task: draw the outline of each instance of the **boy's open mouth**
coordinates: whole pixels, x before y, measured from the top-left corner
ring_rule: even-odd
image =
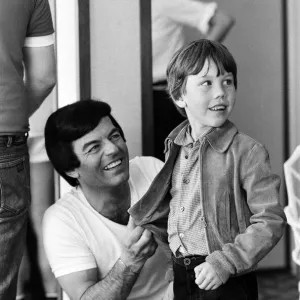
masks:
[[[218,105],[214,106],[210,108],[209,109],[209,110],[214,111],[223,111],[227,108],[226,107],[225,105]]]

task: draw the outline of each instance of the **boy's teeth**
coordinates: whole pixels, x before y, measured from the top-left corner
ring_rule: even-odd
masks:
[[[225,106],[221,105],[217,106],[215,106],[210,109],[214,111],[220,110],[224,110],[225,108]]]
[[[118,160],[106,166],[104,169],[107,170],[111,169],[121,164],[121,160]]]

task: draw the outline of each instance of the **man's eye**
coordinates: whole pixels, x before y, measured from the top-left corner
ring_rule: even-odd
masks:
[[[99,145],[95,145],[89,149],[87,153],[89,154],[94,152],[98,150],[100,146]]]
[[[112,135],[111,138],[111,139],[116,140],[120,138],[121,137],[120,133],[116,133]]]

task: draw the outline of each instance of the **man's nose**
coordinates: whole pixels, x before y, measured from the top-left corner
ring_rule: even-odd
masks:
[[[116,153],[117,151],[118,153],[118,149],[117,145],[115,145],[112,141],[108,140],[106,140],[105,145],[105,154],[107,155],[111,155]]]

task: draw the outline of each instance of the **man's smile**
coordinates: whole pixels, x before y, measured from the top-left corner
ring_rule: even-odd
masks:
[[[111,163],[104,167],[104,170],[110,170],[115,168],[121,164],[122,163],[122,159],[119,159]]]

